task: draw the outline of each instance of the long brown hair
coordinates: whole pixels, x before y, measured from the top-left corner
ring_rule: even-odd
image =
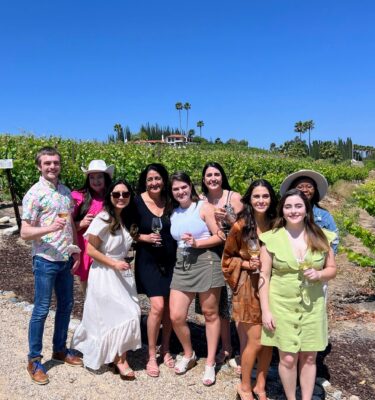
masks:
[[[257,232],[257,226],[254,212],[253,208],[251,204],[251,199],[252,193],[255,188],[260,186],[264,187],[268,190],[270,197],[270,204],[266,212],[266,217],[269,224],[269,228],[271,227],[273,219],[275,218],[276,212],[276,208],[277,202],[275,193],[271,185],[267,180],[263,179],[257,179],[251,183],[243,197],[240,199],[243,204],[243,209],[238,214],[237,220],[244,219],[244,225],[242,231],[242,237],[247,238],[249,237],[255,239],[258,237]]]
[[[287,198],[293,196],[297,196],[301,198],[304,203],[306,211],[306,215],[304,219],[304,224],[306,235],[306,239],[307,245],[310,250],[314,252],[322,251],[324,252],[328,252],[330,248],[328,240],[321,228],[314,222],[314,218],[312,208],[310,203],[304,193],[297,189],[291,189],[286,192],[281,198],[277,208],[277,215],[274,224],[273,228],[278,229],[286,226],[286,222],[284,218],[283,209]]]
[[[130,226],[132,221],[126,219],[127,213],[130,216],[134,215],[134,205],[133,201],[134,197],[134,193],[132,188],[128,182],[124,179],[119,179],[114,182],[109,186],[105,195],[103,209],[109,214],[107,219],[102,218],[103,221],[109,224],[109,230],[111,235],[115,235],[116,231],[120,229],[122,226],[126,226],[129,230],[128,224]],[[121,184],[125,185],[130,193],[130,197],[128,205],[122,210],[120,216],[118,217],[115,212],[115,208],[112,202],[111,198],[111,194],[114,188]]]

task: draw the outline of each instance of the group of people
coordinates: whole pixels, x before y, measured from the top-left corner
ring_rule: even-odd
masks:
[[[141,348],[140,311],[137,294],[145,294],[151,302],[147,321],[148,357],[146,372],[150,377],[158,378],[160,362],[180,376],[195,366],[197,360],[192,344],[187,318],[190,305],[195,298],[205,319],[207,357],[202,381],[205,386],[214,385],[217,365],[226,362],[232,355],[230,319],[235,321],[240,343],[240,366],[241,382],[236,389],[241,400],[255,399],[266,400],[266,378],[274,346],[279,349],[279,374],[288,400],[294,400],[298,374],[303,400],[311,399],[315,381],[317,352],[324,350],[328,343],[325,291],[324,286],[336,273],[337,230],[331,214],[319,205],[328,188],[327,180],[316,171],[302,170],[287,176],[280,188],[281,199],[278,203],[275,192],[268,180],[258,179],[252,182],[243,196],[231,190],[227,176],[221,165],[215,162],[208,162],[202,170],[201,195],[197,192],[188,174],[179,171],[169,175],[163,164],[151,163],[141,172],[135,192],[125,179],[113,180],[114,167],[101,160],[93,160],[84,171],[87,180],[82,188],[72,192],[59,182],[62,158],[55,148],[45,147],[38,152],[35,162],[42,176],[24,197],[21,238],[33,241],[33,269],[35,284],[34,307],[29,328],[28,371],[34,383],[48,384],[48,376],[41,361],[43,330],[54,288],[57,301],[52,359],[72,365],[98,369],[106,363],[125,380],[133,380],[137,377],[127,362],[127,351]],[[69,350],[66,346],[68,324],[73,305],[73,273],[79,276],[85,299],[82,321],[75,331]],[[182,346],[184,354],[177,360],[171,355],[169,344],[173,329]],[[157,356],[157,342],[161,325],[162,335],[159,360]],[[255,385],[251,383],[251,372],[256,362],[257,370]],[[131,261],[136,247],[134,268]]]

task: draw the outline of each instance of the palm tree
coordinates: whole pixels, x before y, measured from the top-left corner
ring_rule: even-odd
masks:
[[[182,102],[177,102],[175,105],[176,110],[178,110],[179,114],[179,121],[180,129],[180,133],[182,133],[181,118],[181,110],[183,109],[183,105]]]
[[[186,126],[186,130],[185,135],[188,131],[188,127],[189,113],[189,109],[191,109],[191,104],[187,102],[184,105],[184,109],[185,109],[187,113]]]
[[[309,156],[311,152],[311,140],[310,142],[311,135],[311,131],[315,128],[315,124],[313,120],[309,120],[304,122],[305,127],[309,134],[308,142],[309,144]]]
[[[194,129],[190,129],[188,133],[188,137],[189,141],[192,141],[193,136],[195,135],[195,131]]]
[[[202,136],[201,131],[201,130],[204,125],[204,121],[202,120],[201,120],[197,122],[197,127],[199,128],[200,132],[200,137]]]
[[[306,131],[306,127],[304,122],[300,121],[299,121],[295,123],[294,127],[294,131],[298,133],[299,133],[300,137],[300,140],[302,140],[302,136],[301,135],[305,133]]]

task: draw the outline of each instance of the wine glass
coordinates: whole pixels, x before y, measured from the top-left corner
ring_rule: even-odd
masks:
[[[59,218],[63,218],[67,220],[68,220],[69,216],[69,211],[67,210],[60,210],[57,214]]]
[[[301,286],[306,287],[311,286],[311,284],[308,279],[307,280],[303,273],[303,272],[311,268],[312,268],[312,266],[310,262],[304,257],[297,257],[297,261],[299,266],[299,270],[301,271],[302,275],[302,281]]]
[[[130,268],[126,270],[123,270],[122,273],[124,277],[131,277],[132,275],[132,265],[131,265],[134,260],[135,256],[135,253],[134,242],[132,242],[131,246],[130,246],[125,255],[124,259],[130,266]]]
[[[70,218],[70,214],[68,209],[64,207],[65,208],[60,208],[58,212],[57,211],[57,216],[60,218],[65,219],[66,222],[63,228],[64,233],[67,226],[68,222]]]
[[[181,253],[180,253],[183,257],[187,257],[189,254],[189,250],[190,246],[186,241],[182,240],[179,242],[179,246],[181,249]]]
[[[250,257],[250,259],[259,259],[260,255],[260,249],[258,240],[255,238],[249,237],[246,242],[247,246],[248,253]],[[256,270],[252,271],[252,273],[260,273],[259,269],[257,268]]]
[[[129,248],[124,258],[127,263],[131,264],[133,261],[135,257],[135,250],[133,244],[132,242],[132,244]]]
[[[307,289],[312,284],[305,277],[303,273],[305,271],[311,268],[312,266],[310,262],[305,259],[305,257],[297,257],[297,261],[299,266],[299,270],[301,271],[302,277],[302,281],[300,285],[301,294],[303,302],[308,306],[310,305],[310,298]]]
[[[159,234],[162,229],[163,225],[162,226],[162,221],[160,217],[153,217],[152,219],[152,223],[151,228],[154,233]],[[157,243],[153,244],[153,247],[160,247],[163,245],[160,243]]]

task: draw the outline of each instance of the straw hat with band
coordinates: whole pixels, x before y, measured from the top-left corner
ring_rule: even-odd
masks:
[[[87,175],[91,173],[98,172],[100,172],[107,173],[110,177],[112,179],[114,171],[114,165],[111,165],[107,166],[104,160],[92,160],[89,164],[88,168],[86,169],[83,167],[81,167],[81,170]]]
[[[319,195],[319,200],[322,200],[326,194],[328,189],[328,183],[325,177],[321,174],[315,171],[311,170],[301,170],[287,176],[282,183],[280,189],[280,195],[284,195],[286,191],[290,189],[292,183],[303,178],[309,178],[315,182],[317,186],[317,188]]]

